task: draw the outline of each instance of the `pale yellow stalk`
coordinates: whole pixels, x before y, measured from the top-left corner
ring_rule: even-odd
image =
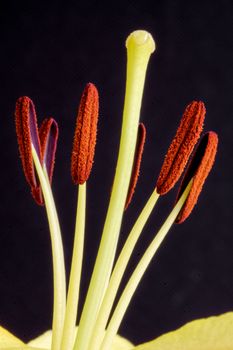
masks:
[[[82,269],[83,253],[84,243],[85,221],[86,197],[86,183],[78,186],[78,198],[75,230],[73,252],[71,270],[70,275],[66,310],[65,319],[63,333],[62,337],[61,350],[73,349],[72,348],[74,342],[76,322],[78,310],[78,306],[80,286],[81,275]]]
[[[130,179],[133,162],[137,136],[139,117],[145,78],[149,58],[155,47],[154,41],[150,34],[144,31],[136,31],[129,36],[126,43],[128,57],[127,70],[126,90],[120,146],[115,176],[108,210],[98,253],[95,265],[82,314],[78,331],[74,346],[74,350],[87,350],[97,315],[103,296],[106,287],[108,283],[111,272],[117,244]]]
[[[64,258],[63,247],[59,223],[51,188],[48,179],[47,173],[45,168],[43,169],[37,154],[32,144],[32,154],[34,162],[39,179],[42,190],[44,200],[49,224],[51,241],[52,249],[53,269],[54,279],[54,301],[53,314],[52,337],[52,345],[51,350],[60,350],[61,340],[64,321],[66,302],[66,286],[65,271]]]
[[[147,221],[159,197],[159,195],[155,188],[139,216],[134,225],[124,245],[118,258],[110,279],[109,284],[103,299],[94,328],[89,347],[89,350],[98,350],[101,344],[103,337],[105,333],[105,329],[112,307],[120,284],[124,273],[134,248]]]
[[[188,195],[192,184],[192,179],[183,193],[181,197],[164,223],[149,246],[140,260],[137,266],[131,276],[125,288],[115,309],[106,331],[100,350],[107,350],[111,349],[112,341],[118,330],[125,313],[130,302],[136,289],[148,266],[167,234],[172,225],[176,219],[180,211],[183,206]]]

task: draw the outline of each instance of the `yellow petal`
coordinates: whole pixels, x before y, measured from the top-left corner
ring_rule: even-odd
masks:
[[[18,347],[19,346],[15,347],[11,347],[1,348],[0,349],[9,350],[46,350],[42,348],[37,348],[36,346],[36,348],[28,346],[29,345],[25,345]]]
[[[210,318],[196,320],[188,323],[179,329],[161,336],[153,341],[136,346],[133,350],[233,350],[233,311],[216,317],[208,317]]]
[[[48,350],[50,349],[51,345],[52,332],[53,331],[49,330],[28,343],[29,346],[36,348],[40,348]],[[117,335],[114,340],[113,345],[111,350],[129,350],[134,348],[134,346],[129,341],[122,337],[118,335]]]
[[[126,339],[118,335],[116,335],[114,339],[113,344],[111,350],[129,350],[134,349],[134,348],[133,344]]]
[[[40,350],[45,350],[31,347],[27,345],[11,333],[2,327],[0,325],[0,350]]]
[[[26,345],[23,342],[8,331],[7,330],[0,326],[0,349],[14,348],[18,348],[24,346],[22,345]]]
[[[51,347],[52,332],[53,331],[49,330],[44,333],[40,335],[36,338],[32,340],[27,344],[32,347],[39,348],[39,347],[44,349],[49,350]]]

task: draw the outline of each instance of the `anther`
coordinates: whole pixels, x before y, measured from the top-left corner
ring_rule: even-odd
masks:
[[[71,159],[71,173],[74,184],[82,184],[87,181],[90,174],[92,168],[95,149],[96,141],[97,127],[99,104],[98,92],[96,88],[92,83],[88,83],[86,86],[82,95],[79,107],[73,144],[73,147]]]
[[[132,200],[133,194],[134,194],[138,179],[140,173],[140,169],[142,157],[144,149],[144,146],[146,138],[146,129],[143,123],[140,123],[138,129],[137,145],[136,146],[134,161],[131,177],[129,188],[128,192],[125,206],[125,210],[127,209]]]
[[[42,157],[43,164],[45,165],[48,176],[51,184],[52,182],[53,173],[55,161],[55,155],[57,146],[58,134],[59,133],[58,126],[57,122],[52,118],[48,118],[50,119],[45,119],[42,123],[39,129],[39,135],[41,147]]]
[[[26,179],[30,186],[32,195],[37,203],[42,206],[43,202],[40,186],[36,177],[31,150],[32,144],[35,149],[37,153],[40,160],[42,160],[42,157],[38,131],[36,114],[34,105],[31,99],[25,96],[18,99],[16,103],[15,118],[17,139],[18,141],[20,155],[22,163],[23,169]]]
[[[193,179],[192,186],[189,193],[184,205],[177,218],[176,223],[182,223],[187,219],[196,203],[200,194],[205,181],[214,163],[217,150],[218,142],[218,135],[214,132],[210,131],[204,135],[197,148],[194,154],[186,171],[179,190],[178,193],[177,202],[185,188],[191,179]]]
[[[156,186],[157,188],[157,192],[162,195],[166,193],[173,187],[180,177],[183,171],[196,143],[200,136],[203,126],[205,114],[205,107],[203,102],[198,102],[194,101],[188,105],[182,117],[179,127],[173,140],[169,148],[167,153],[158,178]]]

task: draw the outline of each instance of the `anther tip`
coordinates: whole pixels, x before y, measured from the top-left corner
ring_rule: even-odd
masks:
[[[96,87],[93,83],[90,82],[86,84],[85,89],[86,90],[98,91]]]

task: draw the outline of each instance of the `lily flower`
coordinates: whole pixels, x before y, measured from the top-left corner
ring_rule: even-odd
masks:
[[[146,71],[150,56],[155,49],[154,40],[148,32],[141,30],[131,33],[126,42],[127,52],[127,71],[126,88],[121,137],[115,175],[101,240],[94,268],[80,319],[77,320],[77,316],[84,249],[86,205],[86,187],[92,168],[95,150],[99,107],[99,97],[97,88],[91,83],[87,84],[82,95],[78,111],[71,160],[71,177],[78,190],[77,210],[72,261],[68,289],[66,293],[64,256],[61,230],[51,187],[58,136],[58,125],[53,118],[45,119],[38,131],[36,112],[33,102],[27,97],[18,98],[15,114],[16,130],[22,166],[33,197],[38,205],[44,205],[47,212],[52,249],[54,297],[52,329],[26,344],[4,328],[0,327],[0,350],[177,350],[233,350],[233,312],[193,321],[176,330],[161,336],[154,340],[137,346],[118,335],[118,330],[137,287],[141,281],[146,270],[174,223],[183,223],[190,215],[197,201],[206,179],[214,163],[218,144],[218,136],[214,131],[207,132],[196,147],[202,131],[205,115],[205,104],[200,101],[192,101],[186,108],[174,138],[169,147],[155,187],[141,211],[126,240],[120,254],[116,257],[116,250],[121,228],[122,219],[131,200],[137,184],[146,136],[145,126],[139,121]],[[159,198],[169,192],[179,180],[185,170],[184,176],[177,194],[177,199],[171,212],[142,255],[117,301],[116,298],[125,271],[133,251],[148,219]]]

